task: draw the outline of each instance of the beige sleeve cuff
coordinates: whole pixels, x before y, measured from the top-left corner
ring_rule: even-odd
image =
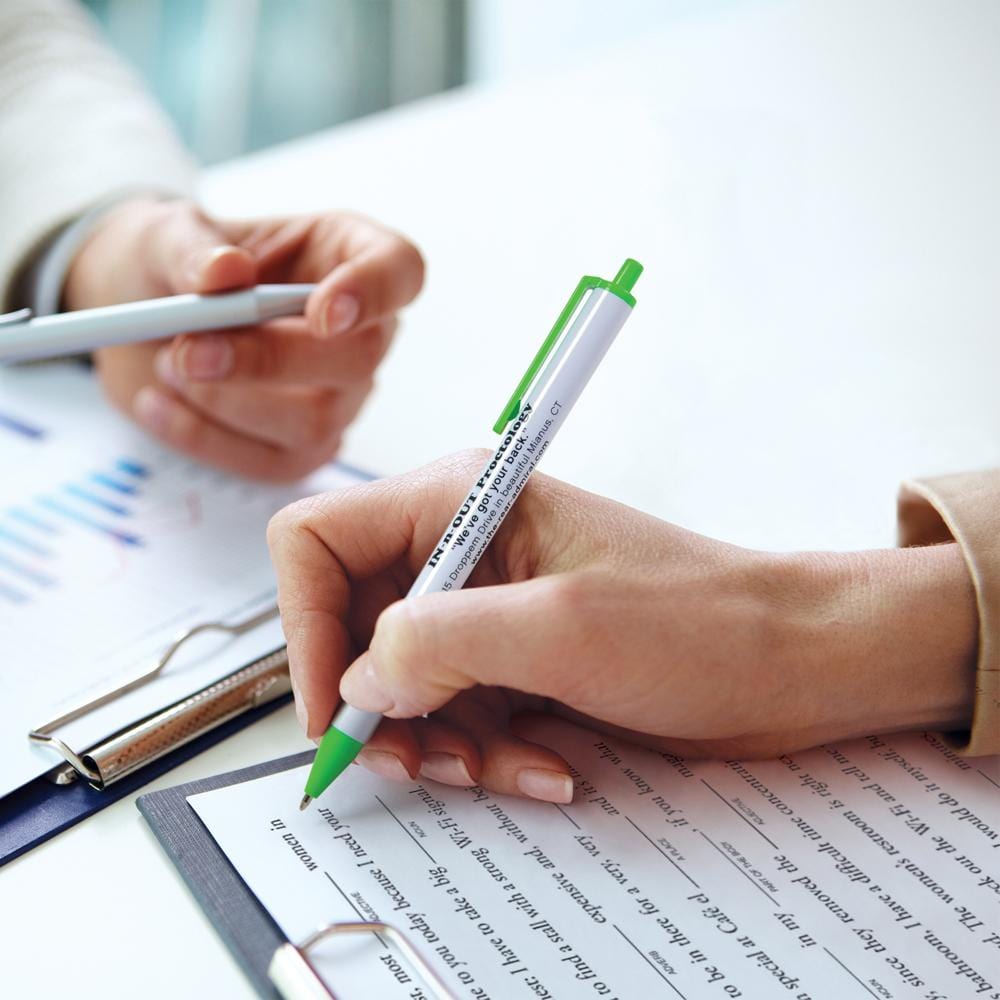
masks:
[[[139,190],[188,195],[193,189],[196,169],[164,115],[123,62],[106,45],[80,4],[59,0],[0,0],[0,220],[0,312],[14,307],[13,294],[16,281],[53,234],[93,206],[123,192]]]
[[[908,481],[902,485],[898,503],[899,544],[905,546],[929,545],[954,540],[960,546],[969,569],[976,593],[979,618],[979,644],[974,712],[970,732],[950,735],[951,741],[963,752],[970,755],[1000,754],[1000,469]]]

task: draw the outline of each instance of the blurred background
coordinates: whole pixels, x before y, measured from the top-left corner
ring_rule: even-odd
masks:
[[[549,71],[678,20],[706,16],[724,8],[764,0],[516,0],[84,0],[118,50],[137,69],[175,121],[187,143],[203,163],[213,163],[466,83],[490,82]]]

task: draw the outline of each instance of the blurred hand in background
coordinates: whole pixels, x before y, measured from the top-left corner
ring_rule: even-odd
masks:
[[[104,348],[94,356],[104,390],[113,403],[163,442],[196,458],[236,473],[267,480],[294,480],[329,460],[337,453],[345,428],[357,414],[372,387],[375,370],[388,349],[397,326],[396,312],[414,298],[423,283],[423,261],[417,249],[406,238],[362,216],[339,212],[298,217],[227,221],[208,218],[192,201],[133,198],[118,205],[102,218],[75,257],[64,286],[64,308],[76,309],[189,292],[208,293],[242,288],[258,283],[316,282],[304,316],[279,319],[251,328],[176,337],[172,340]]]

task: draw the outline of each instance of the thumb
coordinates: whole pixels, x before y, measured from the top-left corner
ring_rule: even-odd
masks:
[[[379,617],[368,652],[359,657],[342,678],[340,688],[343,699],[354,707],[396,718],[413,718],[440,708],[460,692],[477,685],[503,686],[527,693],[565,700],[579,679],[580,659],[573,652],[581,634],[576,609],[563,596],[568,576],[555,575],[522,582],[405,599],[390,606]]]
[[[152,258],[173,294],[193,292],[209,293],[253,285],[257,279],[257,264],[251,253],[244,248],[232,245],[210,219],[193,206],[179,203],[175,210],[164,215],[155,232]]]

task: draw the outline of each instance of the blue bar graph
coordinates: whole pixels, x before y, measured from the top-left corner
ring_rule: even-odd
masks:
[[[124,482],[116,479],[103,473],[95,472],[90,475],[91,481],[119,493],[130,495],[136,495],[138,492],[138,487],[131,483]]]
[[[5,555],[0,551],[0,566],[12,572],[30,582],[40,586],[47,587],[55,584],[55,579],[46,573],[37,570]]]
[[[85,501],[110,513],[120,516],[129,516],[130,512],[127,508],[74,484],[70,484],[64,488],[68,494]]]
[[[18,534],[2,525],[0,525],[0,541],[5,541],[14,545],[24,551],[32,553],[33,555],[46,557],[52,555],[51,550],[30,538]]]
[[[0,597],[12,603],[21,604],[28,602],[29,599],[27,595],[0,581]]]
[[[151,473],[150,469],[140,463],[130,459],[122,458],[116,462],[116,467],[121,471],[123,471],[138,478],[148,478]]]
[[[47,534],[53,535],[57,535],[61,533],[57,526],[38,517],[32,513],[18,508],[14,508],[8,511],[10,517],[17,520],[23,524],[28,525]]]
[[[46,436],[46,430],[32,425],[21,419],[10,414],[0,412],[0,429],[4,429],[31,440],[38,441],[42,439]]]
[[[52,497],[41,497],[38,502],[45,508],[79,524],[83,525],[103,534],[111,537],[117,541],[130,546],[143,546],[143,541],[139,536],[129,532],[120,531],[101,522],[71,507]]]

